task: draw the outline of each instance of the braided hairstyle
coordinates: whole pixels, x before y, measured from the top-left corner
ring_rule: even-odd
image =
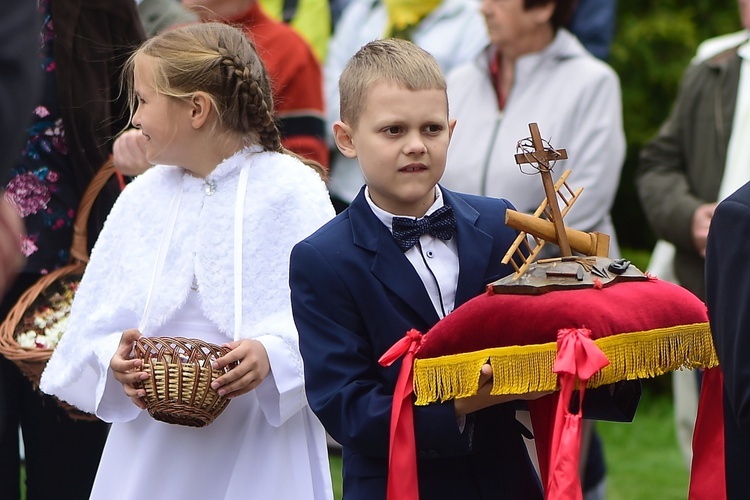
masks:
[[[251,143],[259,144],[266,150],[289,154],[296,157],[325,177],[325,170],[316,162],[302,158],[282,147],[280,133],[275,120],[272,92],[269,75],[253,43],[242,30],[224,23],[211,22],[192,24],[164,32],[146,41],[129,59],[124,76],[128,82],[132,82],[136,58],[143,54],[155,59],[154,81],[157,92],[178,99],[190,99],[195,92],[202,91],[208,95],[221,123],[230,130],[246,138]],[[137,101],[131,84],[129,93],[131,118]]]

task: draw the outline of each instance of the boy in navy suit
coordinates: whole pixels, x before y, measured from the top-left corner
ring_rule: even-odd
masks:
[[[499,262],[518,233],[503,224],[506,209],[513,208],[508,201],[454,193],[439,186],[455,121],[449,121],[445,79],[433,57],[408,41],[389,39],[368,43],[351,60],[340,78],[341,120],[333,126],[337,146],[345,156],[358,159],[367,183],[350,207],[292,250],[290,279],[293,312],[299,333],[309,404],[328,431],[343,447],[343,485],[345,498],[382,500],[386,498],[391,410],[400,361],[383,368],[377,360],[411,328],[424,332],[460,305],[484,291],[486,285],[513,271]],[[413,409],[420,499],[542,499],[542,490],[522,439],[523,427],[516,421],[514,407],[506,403],[517,396],[490,396],[492,368],[485,364],[480,381],[484,382],[476,396]]]

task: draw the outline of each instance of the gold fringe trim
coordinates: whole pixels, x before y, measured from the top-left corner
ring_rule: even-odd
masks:
[[[471,396],[477,393],[479,376],[482,364],[488,362],[493,366],[493,395],[520,394],[537,391],[551,391],[557,389],[557,376],[552,370],[557,353],[557,342],[522,346],[509,346],[434,358],[416,359],[414,363],[414,389],[417,405],[425,405],[435,402]],[[609,365],[598,372],[589,381],[586,387],[596,387],[620,381],[654,377],[678,369],[710,368],[719,366],[708,323],[696,323],[687,325],[614,335],[594,340],[610,361]]]

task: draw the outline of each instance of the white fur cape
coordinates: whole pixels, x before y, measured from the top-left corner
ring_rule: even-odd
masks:
[[[222,162],[207,178],[215,182],[215,194],[206,195],[205,182],[174,166],[155,166],[128,185],[117,201],[96,244],[73,304],[67,330],[52,356],[41,378],[41,390],[110,421],[128,420],[137,416],[136,406],[124,400],[121,386],[119,402],[107,411],[102,401],[107,383],[109,363],[124,330],[139,327],[172,199],[183,177],[181,203],[162,273],[156,280],[148,322],[143,334],[147,336],[166,322],[185,301],[193,279],[197,279],[202,312],[226,334],[228,340],[254,337],[266,345],[278,394],[277,425],[305,405],[302,361],[291,311],[288,284],[289,255],[293,245],[316,230],[335,215],[324,183],[312,169],[286,154],[245,150]],[[233,253],[235,203],[240,169],[245,162],[250,164],[244,210],[242,292],[242,331],[234,332]]]

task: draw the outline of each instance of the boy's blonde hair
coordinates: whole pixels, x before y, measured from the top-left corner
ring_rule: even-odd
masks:
[[[435,59],[431,54],[411,42],[401,39],[389,38],[370,42],[362,47],[350,60],[341,75],[339,81],[340,109],[340,119],[349,125],[355,127],[362,111],[368,89],[375,83],[384,81],[397,84],[409,90],[425,90],[432,89],[446,91],[446,103],[447,101],[447,85],[443,73]]]
[[[281,146],[281,138],[275,119],[270,77],[258,54],[254,44],[241,29],[222,23],[196,23],[163,32],[145,42],[129,59],[126,65],[124,76],[129,86],[129,97],[131,120],[137,103],[132,83],[136,59],[144,54],[154,59],[154,83],[156,92],[177,99],[190,99],[193,94],[200,91],[206,93],[218,115],[219,122],[229,130],[247,138],[253,143],[258,142],[265,150],[283,152],[298,157]],[[299,158],[323,175],[324,171],[317,163]]]

